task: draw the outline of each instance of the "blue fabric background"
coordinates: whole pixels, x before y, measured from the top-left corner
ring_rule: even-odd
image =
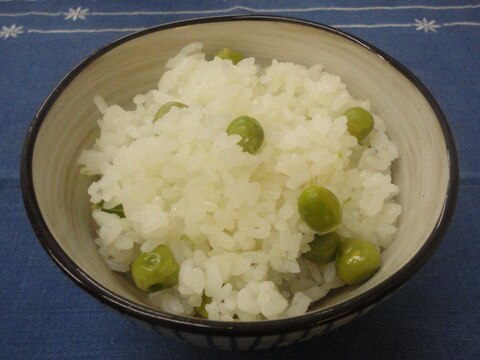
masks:
[[[480,352],[480,237],[480,182],[478,140],[480,133],[480,67],[480,1],[418,0],[396,1],[390,0],[340,1],[288,0],[130,1],[82,1],[0,0],[0,314],[0,359],[190,359],[257,359],[311,359],[478,359]],[[381,48],[412,70],[433,93],[448,118],[457,142],[461,167],[461,185],[456,213],[443,243],[432,259],[409,283],[374,310],[350,324],[311,341],[286,348],[252,353],[230,353],[197,348],[179,343],[143,329],[114,314],[77,287],[52,263],[37,241],[24,211],[19,184],[19,161],[22,142],[32,117],[54,86],[74,66],[96,49],[136,29],[178,20],[215,15],[249,14],[260,13],[295,17],[337,26]],[[414,25],[425,18],[430,25],[426,32]],[[73,16],[77,7],[88,10],[84,17]],[[13,36],[10,30],[13,25],[22,31]],[[156,13],[132,14],[139,11]],[[96,32],[77,32],[89,29]]]

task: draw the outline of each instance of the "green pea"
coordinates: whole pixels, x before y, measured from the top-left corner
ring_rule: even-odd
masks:
[[[264,139],[264,131],[260,123],[255,119],[251,117],[245,116],[240,116],[231,122],[226,130],[229,135],[239,135],[243,138],[237,143],[244,149],[242,150],[252,154],[257,153],[263,143]]]
[[[207,296],[204,294],[203,293],[201,305],[195,308],[196,313],[200,316],[206,319],[208,319],[208,313],[206,309],[206,305],[211,303],[212,302],[212,298]]]
[[[342,219],[342,210],[340,202],[334,193],[322,186],[314,185],[302,191],[299,197],[297,205],[298,210],[301,217],[307,224],[312,229],[321,234],[325,234],[334,230],[340,223]]]
[[[367,280],[377,272],[381,264],[381,257],[379,251],[371,242],[355,238],[343,239],[336,256],[336,268],[337,274],[341,280],[350,285],[358,284]]]
[[[179,266],[175,260],[171,251],[167,245],[160,245],[152,251],[147,253],[141,253],[135,260],[132,265],[131,270],[132,276],[136,286],[141,290],[147,292],[153,292],[174,286],[178,283]]]
[[[347,127],[351,135],[356,137],[358,141],[361,141],[370,134],[374,127],[374,120],[372,114],[366,110],[360,107],[353,107],[346,110],[344,114],[347,118]]]
[[[108,208],[108,209],[104,207],[104,201],[101,201],[93,206],[94,209],[98,209],[104,212],[117,215],[121,218],[126,218],[122,203],[112,208]]]
[[[223,48],[216,53],[214,54],[218,57],[225,60],[231,60],[234,65],[235,65],[243,59],[243,55],[239,52],[227,48]]]
[[[331,232],[326,234],[321,235],[319,234],[315,234],[314,239],[311,243],[309,243],[311,250],[304,254],[305,258],[313,262],[320,264],[326,264],[334,260],[337,250],[340,244],[340,239],[339,235],[335,232]]]
[[[153,122],[157,121],[159,119],[169,112],[172,107],[182,108],[186,108],[188,106],[182,103],[178,102],[171,101],[173,102],[168,102],[162,105],[158,110],[155,115],[153,119]]]

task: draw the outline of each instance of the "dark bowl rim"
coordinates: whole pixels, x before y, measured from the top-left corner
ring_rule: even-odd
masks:
[[[439,245],[453,215],[458,191],[459,176],[457,152],[451,130],[443,113],[435,99],[422,82],[402,64],[378,48],[354,36],[330,26],[294,18],[265,15],[236,15],[228,16],[208,17],[174,22],[152,27],[123,37],[101,48],[85,59],[63,78],[49,95],[33,119],[26,135],[21,155],[20,176],[24,203],[32,226],[37,236],[47,253],[67,276],[71,278],[75,283],[97,299],[114,309],[155,326],[164,327],[177,331],[225,336],[251,336],[279,334],[296,331],[303,331],[320,326],[330,327],[334,321],[349,316],[356,316],[382,300],[405,283],[432,255]],[[431,234],[416,254],[400,269],[385,281],[352,299],[326,309],[291,318],[250,322],[233,322],[215,321],[175,315],[161,312],[142,306],[115,294],[95,281],[73,262],[58,244],[43,218],[37,201],[33,184],[32,163],[36,139],[44,119],[55,102],[68,85],[90,64],[103,55],[114,48],[133,39],[155,32],[178,27],[208,23],[232,21],[262,21],[286,23],[309,27],[337,35],[363,47],[387,62],[402,74],[416,87],[429,103],[437,118],[442,130],[446,145],[449,167],[449,181],[442,211]]]

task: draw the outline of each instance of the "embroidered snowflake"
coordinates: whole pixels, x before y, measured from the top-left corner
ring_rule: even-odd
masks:
[[[0,38],[2,38],[6,39],[10,37],[12,38],[16,38],[18,34],[22,34],[23,32],[23,26],[18,26],[18,28],[15,24],[9,27],[5,26],[2,26],[2,30],[0,32]]]
[[[65,20],[71,19],[71,20],[75,21],[78,19],[85,20],[86,15],[88,15],[89,8],[82,9],[81,7],[76,8],[78,9],[74,9],[70,8],[68,13],[65,13]]]
[[[417,31],[422,30],[426,33],[430,32],[428,31],[436,32],[436,29],[441,27],[437,23],[436,25],[435,20],[428,21],[425,17],[421,20],[415,19],[415,23],[416,29]]]

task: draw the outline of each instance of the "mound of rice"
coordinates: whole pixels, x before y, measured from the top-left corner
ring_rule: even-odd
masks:
[[[104,201],[107,209],[123,203],[126,218],[94,209],[93,216],[99,228],[96,242],[107,265],[115,271],[126,272],[137,255],[165,244],[171,248],[180,267],[178,286],[147,295],[154,306],[171,313],[193,315],[204,293],[213,299],[206,307],[210,319],[251,321],[300,315],[306,312],[310,304],[322,298],[332,289],[344,285],[336,275],[334,262],[320,267],[300,256],[308,250],[315,233],[299,218],[296,202],[302,189],[311,184],[319,184],[333,191],[343,204],[343,220],[337,231],[343,236],[357,236],[369,240],[382,249],[387,248],[396,230],[395,221],[402,210],[393,198],[399,190],[391,180],[390,165],[398,155],[396,147],[387,137],[383,121],[375,115],[375,130],[360,144],[347,130],[344,110],[357,105],[370,111],[370,102],[352,98],[339,77],[323,70],[321,65],[306,67],[274,60],[267,69],[257,65],[254,58],[247,58],[235,65],[219,58],[207,61],[201,43],[192,43],[166,64],[167,69],[155,89],[134,98],[135,110],[127,111],[116,105],[109,106],[98,96],[95,101],[103,117],[97,121],[101,134],[91,149],[84,151],[78,160],[82,173],[97,177],[88,190],[92,204]],[[242,114],[254,117],[263,125],[266,139],[259,154],[251,155],[238,146],[239,136],[228,136],[225,131],[231,121]],[[160,106],[168,101],[177,101],[189,105],[185,108],[174,108],[157,122],[151,121]]]

